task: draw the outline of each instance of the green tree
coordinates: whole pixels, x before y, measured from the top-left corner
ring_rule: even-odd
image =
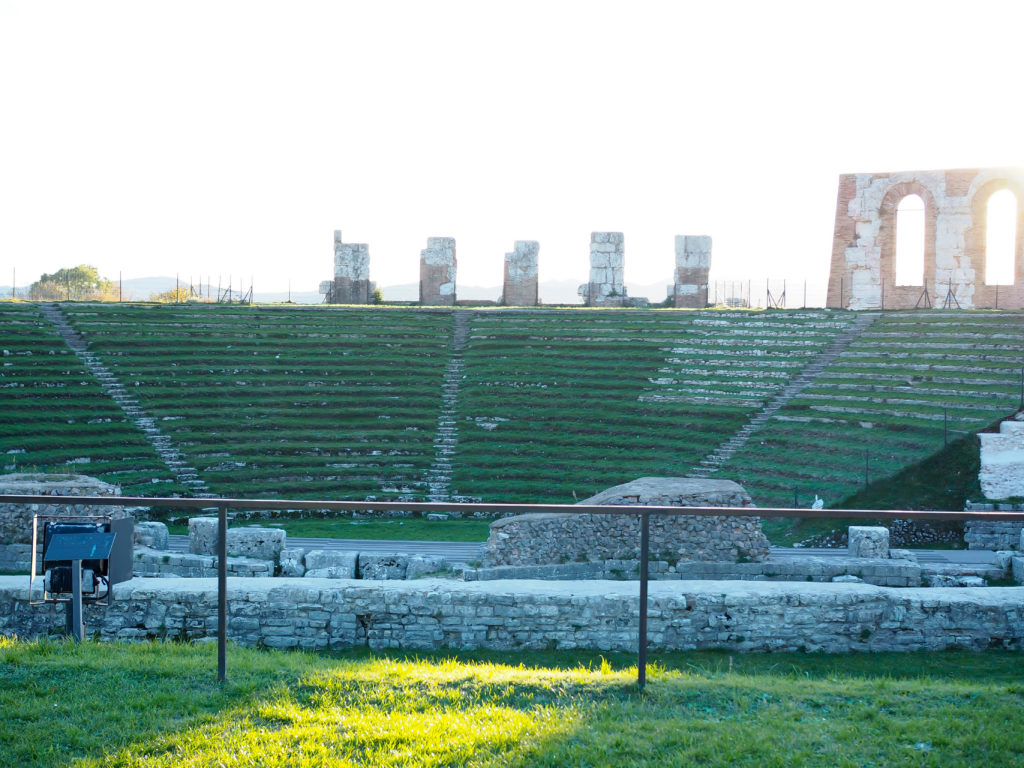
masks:
[[[150,294],[149,301],[167,303],[181,303],[190,301],[192,298],[189,287],[185,286],[180,286],[177,288],[162,292],[154,292]]]
[[[51,274],[43,274],[38,281],[30,285],[29,298],[35,300],[110,300],[116,298],[117,286],[114,282],[101,277],[97,268],[87,265],[80,265],[72,268],[63,268]]]

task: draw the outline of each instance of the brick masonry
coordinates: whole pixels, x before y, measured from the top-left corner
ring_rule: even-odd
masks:
[[[504,278],[501,304],[508,306],[535,306],[539,303],[538,278],[539,243],[535,241],[515,241],[513,251],[504,255]]]
[[[343,242],[341,230],[334,230],[334,280],[321,283],[320,290],[326,295],[328,303],[343,304],[366,304],[370,302],[373,285],[369,279],[369,266],[370,258],[367,244],[352,244]]]
[[[668,292],[676,308],[705,308],[708,304],[708,281],[711,263],[712,240],[710,236],[690,236],[676,235],[675,240],[675,281]]]
[[[421,305],[440,306],[454,306],[456,302],[456,275],[457,267],[455,238],[431,237],[428,241],[427,248],[421,251],[420,272],[420,301]]]
[[[1024,168],[987,168],[975,169],[848,174],[840,175],[827,303],[828,307],[862,310],[943,306],[951,294],[960,308],[1024,309]],[[987,202],[993,193],[1006,188],[1016,194],[1018,210],[1013,286],[986,285],[986,236]],[[922,285],[897,285],[895,276],[896,210],[902,198],[916,193],[925,204],[925,260]]]

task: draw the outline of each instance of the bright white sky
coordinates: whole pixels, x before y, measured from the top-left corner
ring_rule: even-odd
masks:
[[[674,234],[708,234],[714,238],[712,279],[786,277],[823,282],[827,278],[838,173],[1024,164],[1024,99],[1020,98],[1022,2],[955,2],[582,2],[381,2],[49,2],[0,0],[0,285],[16,267],[19,286],[63,266],[90,262],[109,278],[166,275],[253,275],[256,290],[312,290],[333,272],[332,230],[343,229],[345,241],[370,243],[371,277],[382,285],[415,282],[427,236],[457,237],[460,285],[500,285],[503,255],[516,239],[539,239],[541,279],[587,280],[589,235],[593,229],[625,232],[627,283],[671,282]]]

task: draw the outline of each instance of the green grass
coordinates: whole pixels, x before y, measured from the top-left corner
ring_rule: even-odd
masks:
[[[418,658],[358,652],[334,655],[270,652],[229,648],[227,685],[214,683],[215,649],[209,645],[56,643],[0,640],[0,764],[20,767],[181,766],[544,766],[935,766],[1020,765],[1024,748],[1018,736],[1024,723],[1024,689],[1019,680],[1020,655],[1012,652],[854,655],[846,656],[780,654],[730,657],[720,653],[657,654],[645,693],[638,693],[629,657],[589,654],[474,654]]]
[[[835,508],[893,510],[932,510],[951,511],[962,510],[967,500],[979,501],[982,497],[978,477],[980,463],[978,439],[974,434],[954,440],[923,461],[905,468],[894,475],[873,482],[835,504]],[[762,520],[762,528],[773,544],[780,546],[790,546],[794,543],[844,530],[850,525],[889,525],[884,521],[857,519],[811,519],[778,518]],[[951,521],[931,523],[934,528],[962,530],[962,523]],[[924,548],[935,548],[942,545],[927,543]]]
[[[485,542],[489,534],[489,520],[469,519],[451,519],[444,521],[430,521],[423,518],[412,517],[396,519],[366,519],[354,520],[350,518],[321,519],[317,518],[279,519],[256,522],[238,522],[231,526],[260,525],[284,529],[289,537],[303,538],[371,539],[410,541]],[[171,534],[188,534],[187,525],[168,525]]]

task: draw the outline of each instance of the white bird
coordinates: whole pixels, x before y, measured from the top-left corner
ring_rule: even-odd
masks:
[[[815,493],[815,498],[811,508],[815,510],[819,510],[823,508],[825,502]]]

